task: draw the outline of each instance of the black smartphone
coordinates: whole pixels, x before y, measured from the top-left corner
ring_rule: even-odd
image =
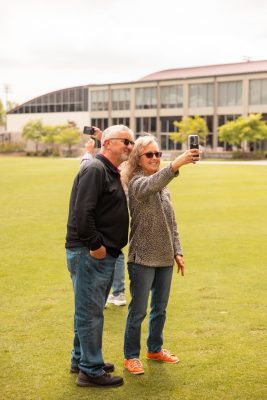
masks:
[[[88,126],[84,126],[83,133],[83,134],[90,135],[94,135],[95,133],[95,128],[93,127]]]
[[[189,135],[188,138],[188,148],[191,149],[199,149],[199,136],[197,135]]]

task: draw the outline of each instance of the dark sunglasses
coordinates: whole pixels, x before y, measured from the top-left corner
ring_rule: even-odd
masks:
[[[140,157],[144,155],[147,156],[145,157],[149,159],[153,158],[154,155],[157,158],[161,158],[162,154],[162,152],[154,151],[156,152],[147,152],[140,155]]]
[[[111,138],[106,140],[119,140],[124,143],[124,145],[128,146],[130,143],[132,146],[136,143],[126,138],[125,139],[121,138]]]

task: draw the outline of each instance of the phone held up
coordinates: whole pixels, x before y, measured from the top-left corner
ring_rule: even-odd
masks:
[[[84,134],[92,136],[96,133],[96,131],[94,127],[86,126],[84,126],[83,133]]]
[[[191,149],[199,149],[199,136],[197,135],[189,135],[188,138],[188,148]]]

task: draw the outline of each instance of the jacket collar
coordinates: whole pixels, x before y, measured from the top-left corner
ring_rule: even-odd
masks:
[[[109,161],[109,159],[102,154],[99,153],[94,157],[101,161],[114,173],[118,175],[120,175],[120,172],[118,168],[113,164]]]

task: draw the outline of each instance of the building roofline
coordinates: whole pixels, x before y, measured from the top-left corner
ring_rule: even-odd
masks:
[[[233,63],[217,64],[186,67],[167,69],[152,73],[143,77],[138,80],[134,81],[92,84],[80,85],[57,90],[42,94],[23,103],[10,110],[7,114],[11,113],[30,102],[40,97],[67,90],[79,88],[86,88],[90,89],[91,87],[121,85],[136,84],[144,82],[148,82],[171,81],[178,80],[193,79],[222,76],[252,74],[264,72],[267,72],[267,60],[249,60],[241,62]],[[264,69],[243,68],[239,71],[235,67],[242,66],[261,66],[263,63]],[[195,69],[196,74],[191,74]],[[229,70],[232,66],[235,70]],[[165,76],[169,74],[174,76]],[[216,69],[213,72],[212,69]],[[175,72],[177,72],[177,77],[175,73]],[[162,78],[161,75],[165,75]],[[188,74],[185,73],[192,72]]]

